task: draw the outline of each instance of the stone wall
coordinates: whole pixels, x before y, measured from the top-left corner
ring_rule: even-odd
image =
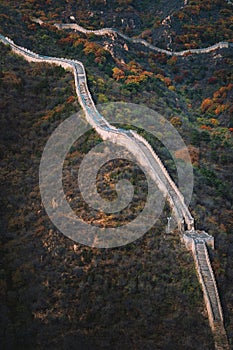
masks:
[[[166,169],[157,155],[147,141],[135,132],[131,130],[127,131],[117,129],[109,124],[98,112],[93,101],[87,85],[85,70],[83,64],[78,61],[61,58],[53,58],[36,54],[31,51],[17,45],[10,39],[0,35],[0,40],[5,44],[9,44],[14,52],[22,56],[29,62],[42,62],[59,65],[66,69],[72,70],[75,80],[76,92],[80,103],[85,113],[87,120],[95,129],[104,140],[109,140],[125,147],[133,154],[142,166],[146,168],[148,172],[159,188],[167,198],[176,216],[178,223],[181,224],[181,221],[184,217],[189,228],[187,235],[187,239],[184,238],[187,248],[191,249],[193,253],[195,264],[203,291],[210,324],[214,334],[215,342],[215,346],[217,350],[229,349],[226,333],[224,327],[222,310],[217,287],[215,279],[209,258],[206,242],[213,245],[213,240],[208,237],[201,236],[200,232],[194,230],[194,221],[187,207],[184,202],[184,198],[170,177]],[[220,45],[216,43],[215,48]]]
[[[161,53],[165,53],[166,55],[173,56],[184,56],[188,54],[204,54],[209,53],[218,49],[228,48],[232,46],[233,46],[233,44],[232,43],[224,42],[220,42],[206,48],[184,50],[179,52],[175,51],[171,51],[157,47],[149,43],[143,39],[137,38],[138,39],[131,38],[125,35],[117,30],[110,28],[105,28],[98,30],[88,30],[76,24],[68,24],[56,23],[55,26],[59,29],[70,29],[87,34],[94,34],[99,36],[106,35],[113,36],[117,36],[117,35],[130,42],[143,45],[154,51]]]
[[[229,350],[229,346],[227,337],[226,332],[224,326],[223,314],[220,300],[217,286],[215,278],[210,261],[208,252],[205,240],[200,239],[197,234],[197,238],[192,240],[192,251],[194,258],[196,269],[198,273],[198,277],[201,284],[204,296],[204,299],[208,315],[210,325],[212,329],[214,335],[215,345],[215,350]]]
[[[178,225],[180,225],[184,218],[189,229],[192,229],[194,225],[194,221],[187,207],[184,202],[184,198],[170,177],[166,169],[160,159],[146,140],[133,131],[127,132],[120,131],[111,125],[100,115],[95,106],[88,88],[84,66],[81,62],[62,58],[56,58],[44,56],[41,56],[25,48],[15,45],[13,41],[8,38],[0,37],[3,42],[10,44],[14,52],[22,56],[29,62],[42,62],[59,65],[66,69],[72,70],[74,74],[76,91],[80,104],[84,110],[87,121],[91,124],[104,140],[109,140],[124,146],[138,159],[139,163],[147,169],[151,176],[156,182],[157,185],[167,198],[174,213],[177,219]]]

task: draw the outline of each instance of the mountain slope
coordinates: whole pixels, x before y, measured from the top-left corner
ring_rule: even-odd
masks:
[[[2,321],[1,336],[4,348],[70,348],[78,342],[80,348],[101,349],[117,348],[154,349],[213,349],[213,342],[203,304],[202,296],[190,255],[180,243],[177,235],[173,234],[164,239],[165,217],[170,212],[166,209],[161,222],[139,241],[121,249],[105,251],[84,247],[65,238],[50,222],[41,204],[38,186],[38,168],[43,148],[49,136],[59,123],[80,108],[76,101],[72,75],[59,68],[28,64],[1,45],[1,69],[0,74],[2,139],[1,144],[3,211],[1,246],[2,267],[1,272]],[[109,0],[104,8],[102,2],[79,2],[47,1],[23,1],[19,7],[14,1],[1,1],[1,32],[15,40],[19,44],[44,54],[81,59],[87,70],[89,87],[96,102],[119,101],[141,103],[157,110],[164,115],[173,123],[189,146],[194,166],[195,184],[191,206],[197,225],[215,236],[217,249],[211,256],[223,303],[227,330],[231,341],[233,332],[232,295],[233,248],[232,233],[232,95],[232,50],[221,50],[208,54],[174,59],[126,42],[120,38],[98,37],[56,30],[51,25],[39,26],[32,22],[29,17],[36,16],[49,21],[69,20],[70,14],[80,19],[80,23],[94,29],[100,26],[115,26],[131,35],[139,35],[166,48],[170,41],[168,33],[159,43],[156,39],[155,19],[164,34],[164,29],[161,20],[183,3],[170,1],[168,6],[161,2],[140,1],[134,3],[125,1],[118,2],[119,12]],[[194,20],[193,27],[187,26],[174,13],[171,23],[174,37],[180,37],[187,32],[186,41],[169,47],[182,50],[191,40],[201,21],[205,27],[210,23],[210,33],[213,29],[211,22],[221,20],[223,26],[218,28],[218,39],[229,40],[228,4],[213,2],[211,9],[201,10]],[[171,157],[158,142],[142,131],[156,149],[171,173],[176,176]],[[67,164],[79,163],[84,155],[83,139],[68,155]],[[98,136],[92,132],[84,141],[89,147],[99,142]],[[207,46],[214,43],[210,35],[204,39],[197,37],[198,46]],[[74,192],[72,178],[68,171],[66,178],[69,196]],[[128,174],[133,168],[128,164],[121,164],[121,168]],[[116,23],[111,22],[112,9],[117,13]],[[175,13],[189,15],[189,11],[184,8]],[[112,170],[110,165],[105,171],[111,177]],[[182,159],[182,149],[176,156]],[[152,32],[142,32],[148,27]],[[119,21],[124,14],[124,22]],[[183,20],[189,22],[189,16]]]

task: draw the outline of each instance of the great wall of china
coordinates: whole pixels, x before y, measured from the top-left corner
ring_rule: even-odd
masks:
[[[99,36],[107,35],[112,36],[119,36],[125,40],[132,43],[136,44],[140,44],[150,49],[151,50],[171,56],[184,56],[190,54],[204,54],[209,53],[218,49],[222,49],[232,47],[233,44],[228,42],[220,42],[206,48],[196,49],[191,49],[180,51],[171,51],[164,49],[162,49],[149,43],[143,39],[137,38],[132,38],[127,36],[115,29],[109,28],[105,28],[98,30],[88,30],[80,26],[81,25],[71,23],[71,24],[56,23],[55,25],[57,28],[62,30],[69,29],[86,34],[93,34]],[[42,24],[43,22],[37,20],[37,23]]]
[[[208,252],[207,245],[214,248],[214,238],[203,231],[195,230],[194,221],[181,193],[169,175],[162,162],[147,141],[136,133],[135,131],[129,130],[118,129],[108,123],[102,115],[97,111],[87,85],[86,75],[84,67],[81,62],[74,60],[44,56],[35,53],[17,45],[9,38],[0,35],[0,39],[5,45],[9,45],[15,53],[23,57],[29,62],[41,62],[58,65],[73,72],[75,81],[76,92],[78,97],[79,102],[85,113],[86,119],[103,139],[122,145],[132,152],[141,165],[145,167],[160,189],[168,201],[175,215],[181,235],[182,240],[188,249],[192,251],[200,283],[202,287],[210,325],[213,332],[216,350],[228,350],[229,348],[227,337],[224,326],[223,314],[217,286],[211,265]],[[198,53],[205,53],[216,49],[229,47],[227,43],[220,43],[205,49],[199,49]],[[104,29],[99,31],[97,35],[103,35],[116,32],[111,29]],[[180,53],[172,53],[166,50],[161,51],[167,54],[182,54]],[[184,232],[184,220],[188,229]],[[121,37],[126,37],[122,33]],[[125,39],[130,40],[127,36]],[[134,40],[142,40],[140,39],[131,39]]]

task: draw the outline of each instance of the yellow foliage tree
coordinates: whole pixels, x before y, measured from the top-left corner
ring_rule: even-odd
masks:
[[[116,67],[114,67],[112,71],[113,71],[113,78],[117,80],[117,81],[121,79],[124,79],[125,78],[125,74],[124,71]]]

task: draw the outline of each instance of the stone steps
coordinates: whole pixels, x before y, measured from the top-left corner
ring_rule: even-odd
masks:
[[[207,298],[205,300],[207,304],[207,310],[211,309],[211,314],[208,310],[209,321],[213,332],[215,345],[215,350],[230,350],[227,337],[222,317],[222,309],[219,298],[217,287],[212,268],[209,262],[209,257],[207,248],[205,242],[195,241],[194,238],[195,249],[192,254],[195,254],[195,259],[198,266],[198,270],[200,281],[202,285],[204,294]]]
[[[225,329],[222,322],[217,321],[215,322],[214,323],[214,333],[215,349],[218,350],[230,350],[226,333]]]

